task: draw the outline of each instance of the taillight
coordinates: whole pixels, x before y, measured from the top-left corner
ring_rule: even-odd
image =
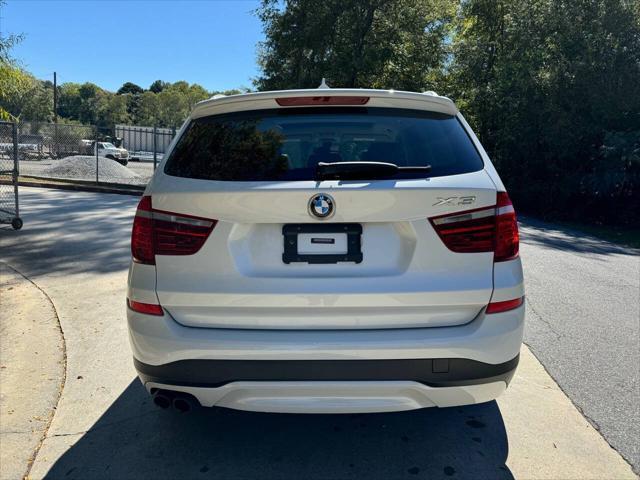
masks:
[[[519,234],[516,215],[512,202],[506,192],[498,192],[497,196],[496,215],[496,242],[494,258],[496,262],[509,260],[517,257],[519,252]]]
[[[132,231],[131,245],[131,249],[133,260],[139,263],[146,264],[155,264],[153,233],[153,226],[151,200],[151,196],[143,196],[139,202],[134,220]]]
[[[519,298],[505,301],[493,302],[489,303],[486,309],[486,313],[489,314],[499,313],[515,309],[520,307],[524,302],[524,296]]]
[[[144,196],[140,201],[136,213],[132,230],[131,249],[133,260],[138,263],[154,265],[155,261],[155,255],[188,255],[195,254],[203,245],[216,224],[216,220],[208,219],[153,209],[150,196]]]
[[[156,304],[151,304],[134,301],[127,299],[127,304],[130,309],[139,313],[151,315],[155,315],[159,316],[164,315],[163,309],[160,305]]]
[[[321,105],[326,105],[330,106],[343,105],[351,106],[358,105],[364,105],[369,101],[370,97],[362,96],[312,96],[307,97],[284,97],[275,99],[278,105],[283,106],[298,106]]]
[[[498,262],[512,259],[518,256],[519,240],[517,222],[513,206],[506,192],[498,192],[496,206],[454,213],[430,218],[430,222],[445,245],[454,252],[463,253],[494,252],[494,261]]]

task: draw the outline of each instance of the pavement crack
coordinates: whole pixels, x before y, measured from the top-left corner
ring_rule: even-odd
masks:
[[[541,322],[546,325],[551,332],[555,335],[558,340],[562,339],[562,335],[557,331],[549,321],[545,320],[541,314],[537,311],[531,302],[529,297],[526,295],[525,300],[527,304],[530,308],[535,317]]]

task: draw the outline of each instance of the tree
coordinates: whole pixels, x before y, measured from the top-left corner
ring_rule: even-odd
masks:
[[[14,63],[16,61],[11,57],[10,52],[14,46],[20,43],[24,38],[24,34],[12,34],[7,37],[0,37],[0,62],[10,63]]]
[[[187,116],[191,107],[189,101],[188,97],[184,91],[181,91],[181,86],[173,86],[166,88],[161,92],[157,94],[159,107],[159,126],[166,127],[178,127],[184,120]]]
[[[116,93],[116,95],[124,95],[126,98],[126,106],[127,114],[130,119],[136,119],[139,114],[141,95],[144,91],[144,89],[137,85],[131,82],[125,82]]]
[[[5,37],[2,36],[2,32],[0,32],[0,63],[11,65],[15,65],[16,62],[11,55],[11,50],[18,44],[24,40],[24,34],[10,34]],[[0,0],[0,11],[5,4],[6,6],[6,0]]]
[[[191,109],[196,103],[197,103],[203,100],[207,99],[211,97],[210,93],[200,85],[196,84],[191,84],[187,91],[187,96],[189,103]]]
[[[160,120],[160,111],[158,99],[158,96],[149,89],[142,94],[140,98],[140,104],[138,112],[138,115],[134,121],[135,124],[140,125],[146,125],[150,126],[159,124]]]
[[[8,120],[31,120],[50,121],[52,114],[52,88],[46,88],[44,83],[36,79],[31,75],[19,67],[0,60],[0,116]]]
[[[146,125],[154,125],[164,127],[176,128],[180,126],[188,115],[192,107],[199,101],[209,98],[210,94],[202,86],[195,84],[190,84],[185,81],[179,81],[172,84],[166,84],[162,90],[157,94],[153,93],[151,89],[145,92],[140,98],[140,107],[137,122]]]
[[[103,129],[110,129],[117,124],[125,124],[129,123],[130,119],[127,109],[127,95],[102,94],[99,98],[96,124]]]
[[[80,116],[80,109],[82,101],[79,92],[80,84],[68,82],[58,86],[58,112],[61,117],[68,119],[79,120]]]
[[[23,110],[14,103],[17,98],[23,98],[26,87],[26,78],[22,75],[22,71],[17,68],[15,59],[11,55],[11,50],[24,39],[24,34],[11,34],[6,37],[2,37],[2,32],[0,32],[0,120],[9,121],[14,121],[17,117],[6,108],[8,107],[13,110],[14,114],[17,110]],[[6,3],[4,0],[0,0],[0,11]]]
[[[136,95],[144,92],[144,89],[137,85],[131,82],[125,82],[118,90],[116,93],[117,95],[130,94]]]
[[[101,88],[94,84],[89,82],[87,82],[79,86],[78,92],[80,100],[78,115],[77,120],[85,124],[95,124],[98,119],[98,107],[100,99],[104,94]]]
[[[149,90],[154,93],[159,93],[170,84],[161,80],[156,80],[150,85]]]
[[[25,103],[21,117],[25,120],[41,122],[49,122],[53,120],[53,86],[52,82],[38,80],[32,77],[32,88],[29,94],[29,98]]]
[[[251,91],[247,88],[242,87],[242,88],[231,89],[222,91],[214,91],[210,92],[210,96],[214,96],[217,94],[221,94],[226,96],[235,95],[246,93],[250,92]]]
[[[324,76],[336,87],[369,87],[419,90],[433,87],[431,83],[446,60],[446,43],[450,22],[455,12],[455,0],[327,0],[320,2],[309,0],[286,0],[283,8],[278,0],[264,0],[258,14],[264,26],[266,40],[259,45],[258,61],[263,74],[254,81],[259,90],[317,87]]]
[[[449,69],[449,93],[459,101],[494,160],[517,203],[534,212],[555,216],[594,218],[610,222],[621,204],[627,209],[640,208],[639,166],[633,152],[639,142],[622,140],[616,132],[640,139],[640,41],[640,29],[631,4],[622,0],[513,0],[469,0],[462,5],[453,38],[453,61]],[[620,214],[616,220],[624,222],[627,216]]]

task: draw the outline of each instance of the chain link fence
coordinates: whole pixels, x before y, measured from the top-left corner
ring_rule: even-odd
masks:
[[[32,122],[16,123],[18,157],[21,178],[47,180],[62,182],[123,185],[143,188],[148,182],[167,148],[175,136],[175,130],[162,128],[119,125],[114,128],[103,128],[94,126]]]
[[[0,223],[12,225],[14,229],[20,229],[22,226],[22,222],[19,216],[18,185],[17,129],[15,124],[6,122],[0,122]]]
[[[175,129],[152,127],[120,125],[115,125],[115,136],[120,142],[122,147],[128,150],[132,160],[143,161],[154,161],[156,164],[162,156],[168,149],[176,133]]]

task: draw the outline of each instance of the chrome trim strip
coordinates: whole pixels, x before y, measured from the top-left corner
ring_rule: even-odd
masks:
[[[501,215],[511,213],[515,213],[515,211],[513,205],[507,205],[505,206],[499,207],[496,212],[496,215]]]
[[[205,220],[196,219],[185,217],[175,214],[170,214],[161,212],[153,211],[153,219],[156,220],[165,221],[175,223],[180,223],[189,225],[193,226],[210,227],[212,226],[213,222]]]
[[[181,216],[176,214],[170,214],[161,212],[153,211],[137,211],[136,214],[137,217],[153,219],[170,222],[177,223],[185,224],[193,226],[199,226],[208,228],[212,226],[214,222],[207,220],[195,219]]]
[[[493,207],[489,207],[489,208],[482,210],[471,212],[458,214],[454,214],[445,217],[433,219],[433,223],[436,225],[442,225],[459,222],[472,220],[494,216],[497,210]]]

